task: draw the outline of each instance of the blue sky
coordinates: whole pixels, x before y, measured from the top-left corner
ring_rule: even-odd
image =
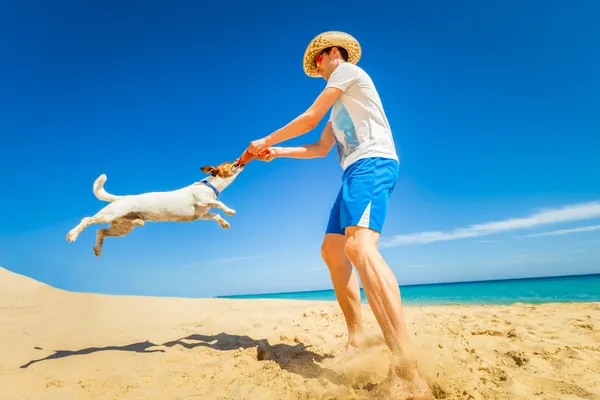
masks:
[[[237,211],[227,231],[212,222],[148,224],[123,238],[107,238],[102,258],[92,255],[96,227],[85,230],[76,242],[68,243],[64,236],[79,220],[105,206],[91,194],[92,181],[103,172],[107,174],[106,190],[119,195],[178,188],[203,178],[200,166],[236,159],[251,141],[278,129],[309,107],[326,82],[309,78],[302,73],[302,55],[309,40],[324,30],[344,30],[356,36],[364,48],[360,64],[374,79],[388,115],[402,161],[398,183],[392,198],[380,249],[402,284],[600,272],[600,118],[599,2],[581,0],[575,8],[566,2],[469,1],[453,2],[328,2],[326,7],[308,4],[185,2],[3,2],[0,7],[0,108],[2,205],[0,212],[0,265],[63,289],[107,293],[204,297],[216,295],[321,289],[332,287],[319,250],[329,211],[339,187],[341,172],[335,152],[316,160],[276,160],[271,163],[252,162],[220,199]],[[318,140],[324,121],[315,130],[287,144],[296,145]]]

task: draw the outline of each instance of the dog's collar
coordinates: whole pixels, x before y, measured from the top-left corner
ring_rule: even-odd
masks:
[[[211,183],[206,180],[202,180],[201,183],[203,183],[212,189],[215,193],[217,197],[218,197],[220,193],[218,189],[211,184]]]

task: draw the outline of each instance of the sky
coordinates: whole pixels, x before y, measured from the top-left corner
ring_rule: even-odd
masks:
[[[108,1],[5,1],[0,4],[0,188],[0,266],[65,290],[115,294],[195,297],[327,289],[333,287],[319,252],[330,209],[339,188],[342,171],[333,149],[325,158],[306,160],[278,159],[270,163],[254,161],[219,198],[238,214],[226,217],[232,228],[224,229],[211,220],[188,223],[148,223],[125,237],[106,239],[102,257],[92,254],[97,226],[87,228],[73,244],[66,241],[66,233],[84,217],[93,214],[106,204],[93,197],[92,183],[102,172],[107,174],[106,190],[117,195],[178,189],[206,177],[199,167],[235,160],[251,142],[279,129],[308,108],[325,85],[325,80],[304,76],[301,59],[308,42],[321,31],[344,30],[359,39],[364,52],[359,64],[372,77],[383,102],[402,163],[379,248],[401,285],[600,272],[600,50],[600,2],[583,0],[574,7],[565,1],[351,2],[308,3]],[[314,130],[281,145],[298,145],[318,141],[324,120]]]

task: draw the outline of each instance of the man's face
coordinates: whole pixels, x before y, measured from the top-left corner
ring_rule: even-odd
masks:
[[[327,81],[338,64],[334,56],[337,49],[333,48],[328,54],[323,51],[315,58],[316,71]]]

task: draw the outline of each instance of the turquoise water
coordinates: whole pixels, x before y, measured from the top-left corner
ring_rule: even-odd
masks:
[[[401,294],[404,304],[421,305],[462,304],[511,304],[516,302],[527,303],[570,302],[579,302],[600,301],[600,274],[588,275],[502,280],[473,282],[401,286]],[[224,296],[218,296],[222,298],[245,299],[280,299],[336,301],[334,290],[322,290],[320,291]],[[366,302],[364,292],[361,288],[362,301]]]

